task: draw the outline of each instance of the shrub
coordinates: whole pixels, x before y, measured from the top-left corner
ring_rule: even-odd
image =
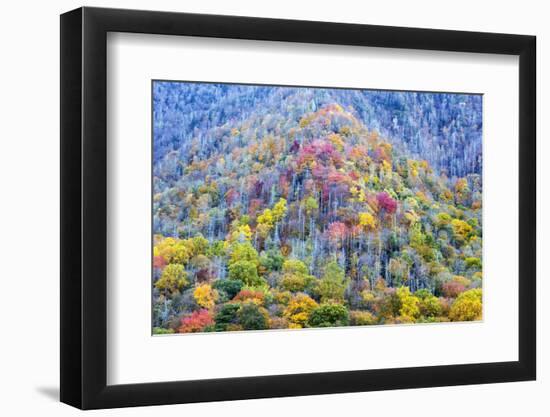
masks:
[[[371,307],[373,304],[376,298],[376,296],[374,292],[366,289],[362,291],[361,291],[360,295],[361,295],[362,300],[367,306]]]

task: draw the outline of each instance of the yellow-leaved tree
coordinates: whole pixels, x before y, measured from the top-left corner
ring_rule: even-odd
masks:
[[[261,236],[265,238],[273,228],[275,224],[282,220],[286,214],[287,210],[287,202],[285,198],[280,198],[278,202],[274,205],[273,209],[267,208],[257,217],[257,230]]]
[[[155,287],[160,291],[166,296],[180,291],[189,284],[187,277],[187,273],[184,269],[183,265],[177,264],[168,264],[164,269],[159,280],[155,283]]]
[[[209,309],[213,308],[218,298],[218,292],[212,288],[209,284],[203,284],[195,288],[193,295],[195,300],[198,305],[204,308]]]
[[[376,220],[373,215],[367,212],[363,212],[359,213],[359,225],[366,231],[370,231],[375,229],[376,227]]]
[[[309,319],[312,312],[319,305],[311,298],[305,294],[298,294],[292,298],[285,309],[283,314],[286,319],[291,323],[291,327],[295,328],[299,328],[304,327]]]
[[[449,314],[449,318],[453,321],[470,321],[481,320],[482,316],[482,289],[471,289],[460,294],[452,305]]]

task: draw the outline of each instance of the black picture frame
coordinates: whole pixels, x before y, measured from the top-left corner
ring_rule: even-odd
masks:
[[[536,68],[536,38],[531,36],[273,19],[96,8],[84,7],[61,15],[61,349],[61,401],[82,409],[91,409],[336,393],[534,380],[536,376]],[[107,32],[120,32],[328,44],[514,55],[519,56],[519,294],[519,361],[505,362],[265,376],[107,386],[107,134],[106,96],[107,92],[106,51]]]

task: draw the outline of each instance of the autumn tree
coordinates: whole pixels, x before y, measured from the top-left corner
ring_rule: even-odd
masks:
[[[162,258],[165,263],[171,264],[173,263],[185,265],[193,255],[193,247],[189,242],[170,237],[167,237],[157,242],[154,247],[154,255]]]
[[[460,294],[452,305],[449,314],[449,318],[453,321],[470,321],[481,320],[482,316],[482,289],[471,289]]]
[[[170,295],[176,292],[180,292],[183,288],[189,285],[188,275],[183,266],[179,264],[170,264],[165,267],[159,280],[155,283],[155,287],[165,295]]]
[[[420,316],[419,299],[415,295],[411,294],[409,287],[400,287],[396,289],[396,294],[400,302],[399,315],[404,318],[408,321],[413,321]]]
[[[315,301],[305,294],[296,294],[290,301],[284,311],[284,316],[293,326],[298,328],[305,327],[309,319],[312,312],[318,305]]]
[[[375,217],[371,214],[367,212],[363,212],[359,213],[359,224],[363,229],[365,231],[371,231],[375,229],[376,227],[376,221]]]
[[[421,315],[425,317],[436,317],[440,315],[442,311],[442,308],[439,299],[432,294],[428,289],[422,289],[415,292],[414,295],[420,300],[418,305]]]
[[[371,312],[367,311],[356,310],[349,312],[350,324],[352,326],[358,326],[371,325],[376,324],[376,317]]]
[[[205,309],[209,309],[213,308],[218,298],[218,292],[214,289],[208,284],[203,284],[195,288],[193,295],[197,304]]]
[[[189,333],[200,332],[204,331],[208,327],[214,325],[214,321],[211,314],[208,310],[204,309],[202,310],[196,311],[185,317],[181,320],[181,324],[178,330],[179,333]]]
[[[285,198],[280,198],[278,202],[274,205],[273,209],[267,208],[257,218],[257,222],[260,233],[265,238],[273,228],[275,224],[281,221],[285,215],[287,211],[287,202]]]
[[[228,250],[231,264],[241,261],[246,261],[251,263],[257,266],[259,263],[259,256],[257,251],[250,242],[246,241],[247,242],[238,242],[234,243],[230,246]]]
[[[302,261],[295,259],[288,259],[283,264],[282,269],[283,275],[280,282],[280,285],[283,290],[287,290],[293,292],[299,292],[310,288],[315,283],[315,277],[309,274],[306,266]]]
[[[454,237],[460,244],[467,242],[472,235],[473,229],[471,225],[466,222],[462,220],[457,219],[453,219],[451,222]]]
[[[319,280],[315,290],[322,302],[326,302],[330,301],[341,302],[344,300],[344,293],[348,283],[345,277],[344,271],[335,261],[328,263],[325,267],[323,277]]]
[[[152,269],[154,334],[166,334],[171,331],[233,331],[251,329],[455,321],[475,318],[482,299],[470,292],[483,286],[483,194],[481,146],[482,105],[480,96],[462,94],[353,91],[342,89],[315,89],[171,82],[153,82],[153,244]]]

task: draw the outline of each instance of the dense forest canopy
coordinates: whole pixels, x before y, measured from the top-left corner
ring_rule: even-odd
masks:
[[[284,87],[172,82],[153,82],[153,123],[154,333],[268,329],[421,322],[477,320],[481,318],[482,249],[482,97],[478,95]]]

